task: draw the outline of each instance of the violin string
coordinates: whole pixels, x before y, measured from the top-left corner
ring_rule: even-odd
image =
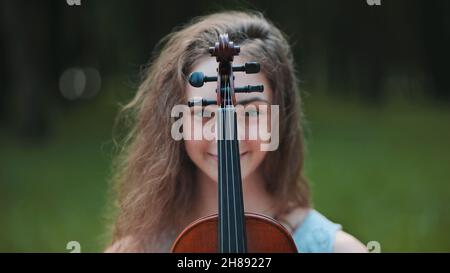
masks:
[[[224,105],[223,118],[222,122],[223,124],[222,128],[224,128],[224,139],[225,157],[225,161],[226,179],[224,179],[226,182],[226,201],[227,215],[227,219],[228,239],[227,237],[228,245],[228,252],[230,252],[231,248],[231,238],[230,215],[229,188],[229,182],[228,161],[228,153],[227,140],[226,123],[223,122],[226,120],[227,108],[225,103]],[[227,90],[226,88],[227,84],[227,80],[225,77],[225,95],[227,95]]]
[[[232,195],[234,199],[234,180],[233,148],[231,144],[233,140],[232,130],[231,123],[231,116],[230,118],[231,110],[233,108],[229,107],[231,103],[231,97],[229,84],[230,84],[229,78],[227,75],[225,87],[226,87],[226,93],[229,104],[229,105],[227,105],[226,114],[226,120],[228,128],[228,134],[229,140],[225,141],[229,146],[227,150],[228,151],[230,155],[231,175],[231,179],[228,179],[227,183],[228,187],[230,182],[233,189],[233,191],[231,191],[231,195]],[[233,220],[236,220],[235,202],[233,202],[233,210],[234,208],[233,214],[235,219]],[[231,212],[231,207],[232,209],[231,203],[229,198],[229,208],[230,208],[229,213]],[[232,227],[231,222],[228,222],[230,230],[232,229]],[[231,242],[232,238],[231,238],[229,239],[230,249],[231,251]],[[234,230],[234,234],[236,237],[236,230]],[[228,195],[230,198],[230,191],[229,193],[228,191]],[[236,222],[237,221],[233,221],[235,226]],[[230,190],[230,186],[226,189]]]
[[[241,247],[241,252],[246,252],[246,243],[245,228],[246,230],[245,221],[244,210],[243,195],[242,183],[236,185],[233,185],[237,187],[237,190],[232,193],[237,196],[239,208],[235,208],[235,216],[239,212],[238,219],[236,230],[236,240],[238,240],[237,245]],[[234,134],[235,140],[233,143],[233,151],[236,153],[237,173],[241,179],[241,175],[240,168],[241,170],[240,162],[239,139],[238,123],[237,118],[237,113],[234,107],[233,112]],[[234,77],[230,77],[231,82],[234,88]],[[237,202],[234,202],[236,207]],[[231,99],[231,93],[230,95],[230,101]]]
[[[239,243],[237,244],[241,247],[241,252],[245,252],[244,244],[245,245],[244,239],[244,234],[245,222],[242,215],[244,208],[243,199],[241,195],[242,189],[242,179],[241,182],[235,185],[237,188],[234,194],[237,194],[238,204],[238,208],[235,208],[237,214],[239,213],[238,217],[239,221],[236,228],[237,235],[236,236]],[[241,176],[240,169],[240,164],[239,141],[239,134],[237,120],[237,115],[235,107],[233,112],[234,134],[235,139],[234,144],[234,151],[236,155],[237,161],[236,159],[237,166],[236,164],[237,175]],[[234,88],[234,82],[232,78],[233,84]]]
[[[224,240],[223,222],[224,218],[223,211],[223,176],[223,168],[218,163],[220,175],[219,192],[220,203],[219,204],[221,209],[219,210],[220,216],[220,231],[219,229],[220,235],[220,252],[222,253],[224,252],[224,248],[223,244]],[[216,130],[216,134],[217,142],[219,150],[218,152],[218,156],[222,157],[222,145],[221,138],[220,134],[223,133],[221,128],[222,127],[221,123],[222,115],[218,115]],[[220,114],[221,109],[219,108],[218,110]],[[221,158],[217,158],[220,159],[222,162]]]
[[[236,194],[235,183],[234,168],[233,163],[237,161],[235,160],[234,160],[231,165],[232,165],[231,171],[232,175],[232,193],[233,199],[234,219],[235,235],[236,247],[236,251],[239,252],[239,248],[237,222],[236,196],[234,195]],[[230,131],[231,140],[230,142],[231,146],[230,148],[231,158],[235,158],[233,153],[236,153],[234,145],[237,140],[233,138],[237,135],[236,134],[235,130],[237,129],[236,126],[232,126],[232,118],[234,123],[235,122],[234,117],[234,112],[232,107],[230,110],[231,111],[227,111],[228,117],[229,133]],[[226,86],[227,88],[229,101],[231,102],[231,86],[230,88],[231,80],[231,76]]]

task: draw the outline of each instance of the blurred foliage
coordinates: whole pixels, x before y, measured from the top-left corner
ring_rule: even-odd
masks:
[[[307,146],[306,171],[312,185],[315,207],[365,243],[373,240],[381,242],[382,251],[450,251],[450,239],[446,234],[450,227],[450,214],[448,200],[450,193],[450,87],[446,74],[450,56],[450,1],[383,1],[380,7],[368,6],[365,0],[231,1],[83,1],[80,7],[69,7],[65,1],[0,1],[0,199],[0,251],[26,252],[41,251],[66,252],[67,241],[80,241],[83,252],[101,251],[106,239],[106,205],[113,147],[112,129],[119,102],[124,102],[132,96],[139,81],[139,70],[150,58],[155,44],[165,35],[193,17],[219,10],[248,8],[260,10],[290,37],[298,66],[307,122]],[[100,72],[102,81],[100,92],[91,99],[68,100],[61,95],[58,84],[62,73],[71,67],[94,67]]]
[[[383,108],[368,108],[353,101],[324,97],[320,94],[305,96],[304,108],[308,122],[307,141],[306,173],[311,182],[316,208],[333,220],[342,224],[344,228],[366,243],[375,240],[381,243],[382,251],[450,251],[450,239],[446,234],[450,227],[448,199],[450,188],[448,182],[450,175],[450,109],[419,102],[408,104],[396,101]],[[107,238],[106,228],[106,204],[112,145],[111,140],[111,130],[116,109],[114,95],[98,101],[89,101],[79,109],[54,118],[55,128],[45,144],[35,145],[8,138],[2,132],[0,161],[2,167],[1,178],[0,251],[47,251],[64,252],[67,241],[76,240],[81,243],[83,252],[100,252]],[[128,90],[124,86],[120,92]],[[110,91],[117,89],[111,86]]]

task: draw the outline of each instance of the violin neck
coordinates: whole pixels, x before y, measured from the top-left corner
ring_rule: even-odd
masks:
[[[219,251],[222,253],[247,253],[243,197],[239,145],[237,134],[236,113],[233,106],[218,109],[217,117],[218,141],[217,139],[218,151],[219,215],[218,239],[219,245]]]

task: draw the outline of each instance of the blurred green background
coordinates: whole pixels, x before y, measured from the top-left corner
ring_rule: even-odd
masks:
[[[378,240],[382,252],[450,252],[450,205],[450,85],[447,78],[450,42],[449,1],[381,1],[381,6],[370,6],[363,0],[344,1],[330,0],[276,1],[167,1],[151,3],[147,1],[81,1],[81,6],[69,6],[66,1],[16,1],[0,0],[0,198],[0,252],[68,252],[65,245],[70,241],[80,241],[82,252],[100,252],[108,238],[106,227],[108,190],[113,153],[113,123],[120,105],[132,97],[139,82],[139,70],[149,59],[156,43],[167,33],[196,16],[223,9],[247,8],[260,10],[287,34],[292,42],[300,76],[305,116],[307,150],[306,173],[311,182],[315,207],[364,243]],[[72,86],[66,83],[79,82],[80,76],[84,85]]]

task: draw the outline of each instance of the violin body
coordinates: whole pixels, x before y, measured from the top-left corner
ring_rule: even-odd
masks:
[[[250,213],[245,213],[245,220],[247,240],[247,253],[297,253],[297,248],[289,232],[282,225],[270,218],[263,215]],[[217,253],[219,248],[218,239],[219,238],[217,229],[218,223],[218,215],[216,214],[199,219],[188,226],[184,230],[178,237],[172,247],[171,252],[178,253]]]

